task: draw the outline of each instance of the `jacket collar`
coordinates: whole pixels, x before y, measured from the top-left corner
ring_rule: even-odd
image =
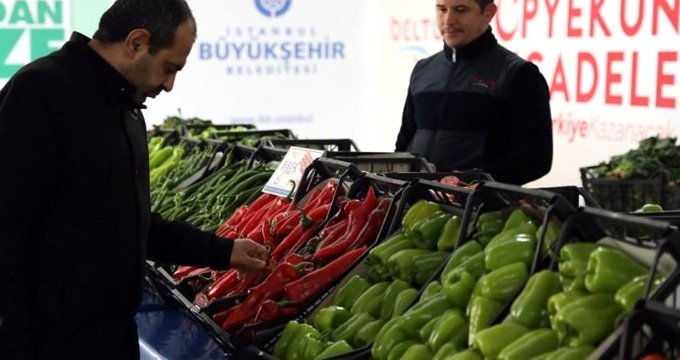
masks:
[[[78,57],[86,64],[91,67],[97,79],[93,79],[103,84],[104,90],[109,93],[114,100],[121,103],[130,108],[137,109],[146,109],[144,105],[135,101],[133,97],[136,91],[136,87],[129,82],[129,81],[88,45],[90,38],[78,32],[73,32],[71,38],[64,46],[64,51],[72,53]]]
[[[480,36],[465,46],[456,50],[455,54],[456,56],[456,61],[471,59],[478,57],[490,50],[497,45],[498,42],[492,32],[491,26],[489,26],[487,30]],[[454,51],[444,43],[444,53],[447,60],[452,61]]]

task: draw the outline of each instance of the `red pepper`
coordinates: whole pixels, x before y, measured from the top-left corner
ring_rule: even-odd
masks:
[[[277,196],[270,194],[266,193],[262,193],[258,198],[254,200],[250,206],[251,211],[256,211],[258,210],[267,204],[276,200]]]
[[[255,323],[270,321],[292,316],[296,314],[300,310],[300,306],[292,306],[285,301],[281,303],[275,301],[270,298],[262,303],[255,319]]]
[[[342,223],[346,223],[347,216],[345,212],[343,211],[341,207],[337,214],[331,217],[331,218],[326,224],[323,229],[319,232],[319,236],[323,238],[329,233],[333,231],[333,230],[337,228],[338,224]]]
[[[312,209],[301,219],[301,223],[302,221],[304,226],[306,221],[306,227],[310,227],[315,225],[322,221],[327,215],[330,208],[331,204],[324,204]]]
[[[334,194],[337,187],[337,183],[333,180],[329,180],[324,187],[314,198],[310,198],[303,207],[303,211],[306,213],[310,212],[313,209],[320,205],[329,204]]]
[[[195,268],[184,276],[183,278],[191,277],[205,274],[213,271],[211,268],[207,267],[203,267],[201,268]]]
[[[247,238],[257,243],[263,244],[262,243],[264,242],[264,238],[262,230],[264,226],[264,223],[260,223],[249,233],[245,236]]]
[[[321,268],[314,271],[306,275],[295,281],[288,283],[285,287],[286,297],[297,304],[304,304],[319,292],[326,288],[354,263],[360,256],[366,252],[367,248],[364,246],[350,251],[339,257]]]
[[[293,230],[295,226],[299,223],[303,216],[302,210],[296,209],[277,214],[272,220],[272,222],[270,225],[272,233],[274,237],[281,236],[287,234]]]
[[[250,205],[245,204],[236,209],[229,218],[222,224],[225,225],[229,225],[233,226],[239,223],[243,218],[249,211],[254,211],[248,206]]]
[[[209,300],[225,296],[239,284],[238,273],[237,269],[231,269],[225,274],[219,278],[212,284],[209,286],[208,291],[206,295]]]
[[[291,250],[293,251],[300,247],[311,235],[314,229],[315,228],[309,228],[307,229],[301,224],[287,236],[275,249],[270,256],[271,261],[278,262],[282,258],[289,254]]]
[[[256,271],[247,273],[240,281],[238,285],[236,286],[232,292],[234,294],[239,294],[244,293],[252,287],[260,283],[269,273],[269,269],[264,269]]]
[[[179,266],[175,271],[172,276],[177,280],[178,280],[185,277],[192,271],[197,269],[197,267],[193,266]]]
[[[244,235],[248,234],[252,231],[262,222],[264,217],[266,213],[270,208],[265,206],[260,209],[253,213],[253,214],[242,227],[241,224],[237,225],[237,229],[240,234]]]
[[[290,253],[283,258],[282,262],[286,263],[290,263],[292,265],[297,265],[301,263],[305,262],[308,260],[306,258],[296,253]]]
[[[386,214],[385,210],[375,209],[371,213],[366,223],[354,242],[348,247],[351,249],[363,246],[369,246],[375,241],[378,234],[383,224]]]
[[[391,203],[392,199],[393,198],[387,197],[380,197],[378,201],[377,206],[374,208],[380,210],[387,211]]]
[[[344,219],[344,220],[333,226],[333,230],[326,232],[326,235],[322,239],[318,245],[319,249],[320,248],[326,247],[330,245],[342,236],[347,230],[349,225],[349,219]]]
[[[363,208],[370,212],[376,205],[376,197],[375,192],[372,186],[370,185],[369,184],[368,189],[366,195],[363,201],[362,202]]]
[[[366,223],[368,214],[362,206],[360,206],[351,208],[348,217],[349,224],[348,229],[342,236],[331,244],[323,247],[319,247],[312,258],[313,262],[322,261],[327,261],[332,258],[341,254],[350,249],[350,247],[355,241]],[[351,200],[348,205],[352,203]]]
[[[224,311],[219,312],[214,315],[213,314],[213,319],[217,324],[221,324],[233,313],[236,308],[237,307],[232,307]]]
[[[266,299],[275,298],[283,295],[285,284],[294,281],[298,279],[298,272],[294,265],[286,263],[280,263],[262,283],[254,287],[243,303],[237,306],[233,313],[223,322],[222,328],[228,331],[233,330],[241,326],[254,316],[259,304]]]

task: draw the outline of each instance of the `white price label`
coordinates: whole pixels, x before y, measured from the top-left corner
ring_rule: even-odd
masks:
[[[265,186],[263,192],[279,196],[286,196],[296,189],[293,187],[298,185],[305,169],[316,159],[324,155],[325,151],[321,150],[296,147],[290,147],[288,151],[271,177]]]

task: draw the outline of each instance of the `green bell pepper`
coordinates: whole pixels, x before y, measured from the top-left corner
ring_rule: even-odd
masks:
[[[381,308],[385,293],[390,283],[385,281],[386,282],[380,282],[373,285],[360,295],[351,306],[350,311],[353,315],[361,313],[366,313],[377,319],[380,315]]]
[[[620,288],[632,279],[638,276],[647,274],[649,269],[639,264],[629,256],[620,250],[601,247],[593,251],[590,255],[587,268],[588,273],[585,278],[585,283],[586,287],[591,293],[608,292],[613,294]]]
[[[442,286],[440,282],[438,281],[433,281],[427,285],[423,291],[421,296],[420,299],[423,300],[427,299],[441,292],[442,290]]]
[[[468,241],[453,252],[448,261],[442,272],[440,279],[443,283],[445,278],[451,271],[455,269],[472,256],[482,252],[482,247],[475,241]]]
[[[454,250],[457,244],[459,238],[461,225],[461,216],[453,215],[449,217],[442,230],[437,241],[437,249],[441,251],[450,251]]]
[[[527,333],[505,347],[498,355],[498,360],[521,360],[529,358],[553,351],[559,347],[559,341],[557,332],[553,330],[542,328]]]
[[[554,222],[549,222],[546,224],[541,224],[538,229],[536,235],[537,240],[541,240],[541,235],[545,228],[545,234],[542,241],[541,246],[541,252],[544,256],[550,254],[552,247],[557,240],[559,236],[560,232],[560,227]]]
[[[509,264],[517,262],[523,262],[527,267],[531,267],[533,263],[537,244],[534,234],[519,233],[512,236],[504,237],[500,237],[493,238],[503,240],[497,242],[491,241],[484,250],[485,256],[485,265],[487,270],[492,271]],[[520,227],[509,230],[508,232],[514,232],[522,227]],[[497,236],[504,236],[504,232]]]
[[[632,279],[618,290],[615,295],[615,300],[620,307],[626,312],[631,312],[634,308],[636,303],[644,297],[645,286],[648,276],[645,275],[639,276]],[[665,278],[661,277],[656,277],[652,284],[651,293],[665,281]]]
[[[416,285],[421,286],[427,283],[441,267],[448,256],[445,252],[436,251],[429,254],[418,255],[413,258],[414,270],[415,272],[412,277],[414,280]]]
[[[557,331],[562,343],[573,347],[585,345],[594,345],[598,343],[613,331],[615,327],[615,321],[622,310],[617,305],[612,294],[604,293],[596,293],[573,301],[565,305],[558,311],[553,323],[553,328]]]
[[[409,284],[402,280],[397,279],[392,282],[385,291],[383,302],[380,312],[380,319],[387,320],[390,318],[394,309],[398,296],[401,292],[410,288]]]
[[[280,337],[276,343],[273,352],[274,356],[281,359],[284,358],[291,343],[298,333],[302,328],[301,324],[296,321],[289,321],[286,325]]]
[[[471,300],[468,306],[467,314],[469,319],[468,345],[473,345],[476,333],[488,327],[495,320],[502,308],[502,304],[496,301],[480,296],[474,296]]]
[[[512,322],[505,322],[485,329],[478,332],[475,337],[473,344],[474,348],[478,349],[485,358],[496,358],[501,351],[510,344],[530,331],[525,327],[519,324]]]
[[[435,352],[434,358],[433,356],[432,360],[445,360],[456,354],[460,352],[459,348],[454,344],[452,343],[447,343],[443,345]]]
[[[350,312],[344,308],[339,306],[332,305],[325,308],[320,309],[315,316],[313,322],[313,326],[318,329],[322,333],[327,333],[332,331],[341,325],[351,317]]]
[[[544,270],[533,275],[529,280],[519,296],[515,300],[511,306],[510,314],[515,321],[531,329],[535,329],[542,325],[547,326],[549,325],[547,302],[551,296],[561,291],[561,287],[558,274],[552,271]]]
[[[466,308],[470,299],[473,290],[477,282],[477,278],[466,271],[455,271],[447,278],[442,290],[444,294],[454,307],[462,309]]]
[[[397,252],[388,259],[388,269],[391,276],[401,279],[409,283],[415,283],[416,268],[413,260],[416,256],[435,253],[433,251],[422,249],[405,249]]]
[[[588,295],[587,293],[577,290],[568,290],[556,294],[550,297],[547,304],[549,318],[552,325],[556,315],[563,307],[572,302]]]
[[[440,348],[441,348],[446,344],[450,344],[454,346],[455,351],[460,351],[464,349],[467,343],[469,325],[461,311],[457,310],[449,310],[439,317],[430,334],[426,340],[427,344],[433,352],[438,353]]]
[[[371,268],[380,275],[379,278],[384,279],[387,277],[389,272],[387,262],[392,255],[401,250],[414,248],[415,246],[411,240],[403,233],[398,233],[369,251],[369,255],[368,256]]]
[[[422,199],[419,200],[410,207],[402,219],[402,227],[405,229],[412,229],[415,224],[421,220],[427,217],[436,212],[441,210],[440,206],[436,203]]]
[[[387,360],[398,360],[402,359],[403,356],[406,351],[413,345],[418,344],[419,343],[413,340],[408,340],[395,345],[390,351],[388,355]]]
[[[403,355],[402,360],[416,360],[431,359],[433,356],[432,352],[425,345],[421,344],[415,344],[410,347],[407,350]]]
[[[506,265],[482,276],[477,283],[473,291],[473,295],[479,295],[502,303],[508,301],[527,281],[529,274],[524,263],[519,262]]]
[[[453,273],[460,272],[467,272],[472,275],[476,278],[478,278],[485,274],[484,253],[480,252],[468,258],[461,264],[447,273],[446,276],[442,277],[443,281],[443,286],[451,282],[448,278],[452,276]]]
[[[354,315],[339,327],[332,331],[331,338],[336,341],[344,340],[351,344],[354,338],[359,331],[367,324],[375,320],[371,315],[362,312]]]
[[[385,320],[379,319],[368,323],[361,328],[356,334],[353,339],[352,345],[357,348],[361,348],[373,342],[378,333],[385,323]]]
[[[309,333],[301,340],[300,345],[301,359],[306,360],[313,360],[325,350],[330,344],[323,341],[312,333]]]
[[[480,215],[476,226],[476,230],[474,234],[474,239],[485,247],[491,240],[494,237],[502,231],[506,220],[506,217],[499,211],[494,211],[492,212],[488,212]]]
[[[316,360],[322,360],[327,359],[343,354],[350,352],[354,350],[347,342],[343,340],[344,341],[339,341],[335,342],[330,345],[321,353],[314,359]]]
[[[413,336],[417,336],[421,327],[428,323],[432,319],[442,314],[447,310],[451,309],[452,305],[442,293],[435,295],[428,299],[421,301],[402,315],[403,323],[402,328]]]
[[[402,328],[405,319],[401,318],[393,318],[385,324],[376,337],[371,350],[372,357],[377,360],[386,360],[391,350],[398,344],[410,340],[416,339]]]
[[[580,243],[572,243],[564,245],[560,250],[559,261],[559,271],[561,275],[561,280],[564,290],[586,290],[584,281],[587,271],[588,260],[591,253],[600,246],[594,243],[588,243],[582,242]]]
[[[306,337],[313,337],[317,339],[321,339],[321,334],[315,328],[308,324],[302,323],[300,326],[299,330],[296,331],[293,337],[287,347],[285,355],[285,359],[290,360],[300,360],[304,359],[304,351],[303,344],[307,342]]]
[[[456,354],[452,356],[446,358],[446,360],[483,360],[484,358],[477,351],[473,349],[470,349]]]
[[[450,215],[442,211],[438,211],[414,224],[410,230],[406,228],[406,234],[418,248],[432,250],[436,250],[437,242],[444,226],[450,217]]]
[[[534,224],[533,220],[528,216],[526,214],[521,208],[516,208],[518,209],[513,210],[505,223],[503,230],[504,233],[507,230],[515,228],[528,223]],[[535,230],[533,233],[535,234]]]
[[[418,332],[418,337],[421,342],[424,343],[428,340],[431,333],[435,326],[439,320],[443,315],[437,315],[425,324]]]
[[[595,348],[591,346],[580,346],[576,347],[563,347],[556,350],[544,359],[546,360],[586,360],[592,352],[594,352]]]
[[[334,305],[342,307],[349,310],[359,297],[371,287],[371,283],[360,275],[354,275],[338,289],[334,296],[332,303]]]
[[[399,293],[395,302],[390,318],[395,318],[402,315],[404,311],[406,311],[409,307],[414,301],[418,295],[418,290],[410,288]]]

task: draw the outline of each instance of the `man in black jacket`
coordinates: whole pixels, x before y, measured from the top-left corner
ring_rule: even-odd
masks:
[[[143,267],[146,257],[161,261],[225,268],[231,266],[257,270],[265,266],[266,249],[251,241],[221,239],[182,223],[168,222],[150,213],[148,159],[145,122],[140,110],[145,99],[172,89],[176,74],[184,65],[196,37],[196,23],[185,0],[117,0],[101,18],[99,28],[92,40],[76,32],[61,50],[22,68],[0,92],[0,299],[0,359],[132,359],[140,357],[134,317],[141,296]]]
[[[552,161],[552,134],[548,86],[536,66],[520,58],[497,43],[489,24],[498,9],[492,0],[436,0],[437,23],[444,41],[443,50],[417,63],[412,73],[401,126],[396,143],[396,150],[417,152],[435,164],[439,171],[464,170],[478,167],[489,173],[498,181],[522,185],[549,173]]]

